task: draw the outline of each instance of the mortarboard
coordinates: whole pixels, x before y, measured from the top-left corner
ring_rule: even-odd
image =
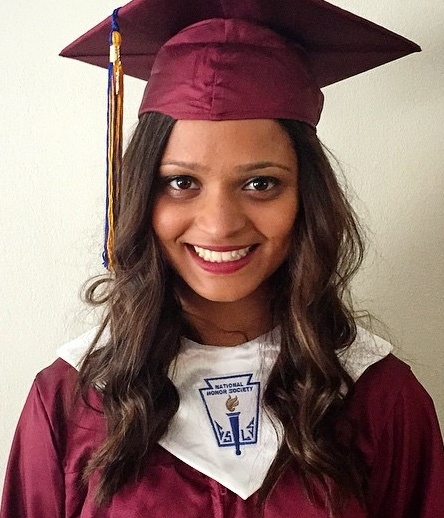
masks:
[[[139,112],[157,111],[178,119],[224,120],[231,119],[282,118],[303,121],[315,127],[319,120],[323,103],[321,88],[420,50],[418,45],[382,27],[322,0],[195,0],[188,2],[181,0],[133,0],[65,48],[60,55],[103,67],[109,67],[111,46],[110,97],[117,96],[109,111],[112,121],[109,132],[108,165],[116,160],[116,169],[120,169],[122,90],[121,60],[126,74],[148,81]],[[108,181],[111,198],[114,180]],[[112,42],[109,36],[112,26]]]

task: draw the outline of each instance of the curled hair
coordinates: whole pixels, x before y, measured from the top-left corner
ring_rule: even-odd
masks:
[[[281,352],[270,375],[264,397],[266,408],[283,424],[284,440],[260,491],[261,500],[265,501],[267,495],[286,469],[292,469],[301,477],[311,499],[326,506],[334,514],[340,512],[352,494],[363,504],[366,468],[359,453],[354,446],[352,425],[344,419],[345,410],[344,393],[352,387],[352,381],[338,360],[337,351],[349,346],[356,337],[356,325],[349,300],[348,285],[364,259],[364,245],[360,227],[353,210],[340,187],[323,147],[312,128],[294,121],[282,120],[281,123],[290,136],[298,158],[299,209],[288,260],[277,273],[274,317],[281,327]]]
[[[118,222],[115,230],[114,273],[92,281],[84,296],[91,305],[105,305],[105,315],[96,337],[85,357],[79,372],[79,391],[85,400],[90,386],[101,387],[104,412],[107,424],[107,438],[91,459],[84,474],[85,479],[98,469],[101,473],[97,490],[97,503],[105,503],[130,478],[136,476],[158,441],[166,431],[168,423],[178,409],[179,399],[176,389],[167,376],[169,365],[177,354],[179,346],[180,326],[176,321],[177,305],[168,268],[164,261],[151,225],[151,213],[156,190],[157,171],[170,133],[175,121],[156,112],[143,116],[125,153],[120,193]],[[109,330],[110,336],[105,347],[97,347],[99,340],[103,340],[105,330]]]
[[[354,447],[351,427],[344,423],[344,388],[351,388],[352,381],[339,363],[336,352],[352,343],[356,335],[355,321],[346,300],[349,281],[362,262],[364,248],[356,218],[339,185],[324,151],[313,129],[300,122],[280,120],[291,139],[298,159],[299,208],[288,259],[273,276],[273,320],[281,329],[281,351],[269,378],[264,397],[265,409],[282,423],[284,431],[283,442],[259,492],[259,504],[266,504],[267,497],[283,474],[292,469],[301,479],[310,497],[334,513],[339,512],[349,496],[355,495],[362,503],[365,469]],[[90,304],[105,306],[105,316],[95,341],[86,355],[79,374],[79,391],[85,398],[91,385],[102,386],[104,411],[107,422],[107,437],[91,459],[85,472],[85,479],[98,470],[97,502],[104,503],[128,481],[137,477],[179,407],[179,396],[168,376],[168,369],[179,350],[181,334],[186,333],[187,325],[175,294],[172,273],[163,258],[151,224],[151,215],[157,187],[158,169],[174,120],[157,112],[142,115],[125,155],[116,237],[114,274],[91,282],[85,297]],[[106,348],[95,347],[106,327],[111,331]]]

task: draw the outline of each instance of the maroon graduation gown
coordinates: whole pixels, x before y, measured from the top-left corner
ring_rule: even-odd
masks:
[[[105,427],[103,416],[79,402],[70,410],[70,397],[77,374],[76,370],[59,358],[55,363],[37,375],[21,416],[12,447],[5,482],[1,518],[142,518],[256,518],[255,495],[243,500],[220,484],[187,465],[159,446],[137,481],[127,484],[105,508],[97,509],[93,504],[94,476],[85,487],[81,482],[81,473],[92,452],[104,437]],[[438,518],[444,515],[444,455],[442,439],[432,401],[405,363],[390,355],[369,368],[359,379],[348,402],[348,413],[360,424],[359,444],[371,468],[367,513],[355,502],[351,502],[343,518]],[[308,502],[296,476],[289,473],[282,478],[270,497],[265,509],[264,518],[327,518],[327,513]],[[92,390],[92,401],[99,409],[101,404],[99,395]]]

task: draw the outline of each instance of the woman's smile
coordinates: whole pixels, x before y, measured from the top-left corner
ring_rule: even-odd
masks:
[[[257,247],[252,246],[240,248],[232,248],[231,250],[223,251],[213,249],[194,246],[188,246],[191,256],[199,267],[207,272],[217,274],[229,274],[234,273],[249,264],[253,256],[254,251]],[[225,249],[230,247],[221,247]]]

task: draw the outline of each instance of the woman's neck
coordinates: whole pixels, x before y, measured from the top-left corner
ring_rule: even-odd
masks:
[[[234,346],[251,340],[271,330],[273,325],[272,321],[268,290],[262,289],[241,300],[233,302],[216,302],[205,299],[188,289],[180,289],[180,298],[184,315],[189,324],[195,329],[202,343],[210,345]]]

